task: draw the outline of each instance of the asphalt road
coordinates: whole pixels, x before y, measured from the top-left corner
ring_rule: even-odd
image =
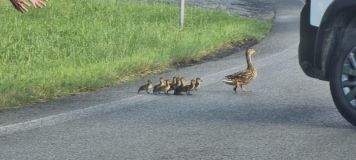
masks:
[[[245,68],[245,60],[242,52],[237,53],[219,60],[205,63],[154,76],[162,76],[183,75],[187,78],[201,77],[204,81],[204,85],[202,89],[191,96],[158,96],[142,94],[136,95],[137,86],[143,79],[126,84],[92,93],[61,99],[16,110],[4,111],[0,114],[0,160],[46,160],[50,159],[67,160],[151,159],[155,160],[164,159],[299,159],[354,159],[356,155],[356,129],[343,119],[334,107],[327,82],[323,82],[306,77],[299,67],[297,57],[299,14],[302,4],[299,0],[276,0],[274,4],[276,11],[275,25],[272,31],[263,42],[255,46],[257,52],[253,59],[258,71],[257,80],[249,86],[253,93],[233,93],[231,86],[224,85],[221,81],[225,74],[231,73]]]

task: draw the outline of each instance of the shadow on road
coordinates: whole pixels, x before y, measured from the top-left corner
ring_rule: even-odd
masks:
[[[246,104],[231,104],[217,107],[219,102],[206,102],[199,104],[200,108],[189,104],[200,96],[196,95],[192,96],[167,96],[166,100],[173,99],[179,99],[186,100],[179,105],[182,107],[172,106],[165,106],[157,105],[162,102],[153,102],[145,106],[133,106],[115,111],[114,115],[116,118],[128,120],[137,120],[152,123],[187,124],[204,123],[213,123],[232,124],[236,125],[240,124],[244,125],[248,124],[255,125],[274,125],[304,127],[332,128],[345,129],[356,129],[342,118],[338,111],[331,106],[302,106],[295,104]]]

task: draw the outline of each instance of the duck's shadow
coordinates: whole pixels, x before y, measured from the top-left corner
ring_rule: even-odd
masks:
[[[184,109],[184,111],[179,113],[169,112],[172,121],[213,121],[217,122],[219,121],[235,123],[235,122],[244,123],[273,124],[304,126],[310,126],[326,128],[339,128],[356,129],[346,121],[342,117],[335,108],[334,106],[304,106],[296,104],[262,103],[233,103],[229,102],[221,104],[219,100],[212,100],[200,101],[199,99],[207,95],[207,91],[201,90],[190,95],[182,94],[184,95],[162,94],[157,95],[151,94],[147,94],[148,96],[167,97],[179,100],[191,97],[194,99],[188,98],[191,100],[185,103],[191,103],[191,101],[198,106],[202,106],[206,108],[205,110],[200,108],[194,109],[195,107]],[[220,90],[218,91],[214,91],[214,94],[221,95],[224,97],[236,97],[240,98],[249,97],[253,97],[256,95],[260,95],[256,92],[239,92],[235,93],[231,90]],[[145,111],[149,112],[150,107]],[[216,107],[217,105],[221,105],[221,107]]]
[[[227,106],[218,108],[211,110],[205,111],[192,111],[188,112],[184,118],[195,117],[194,119],[198,118],[199,120],[208,121],[214,121],[233,122],[246,123],[269,124],[276,124],[292,126],[310,126],[326,128],[331,128],[356,129],[344,119],[343,119],[336,109],[335,110],[325,109],[325,106],[308,106],[284,105],[265,106],[246,104],[241,104],[234,106]]]

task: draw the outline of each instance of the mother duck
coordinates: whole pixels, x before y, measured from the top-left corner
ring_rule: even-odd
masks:
[[[237,88],[238,88],[245,92],[251,92],[243,87],[243,85],[246,85],[256,79],[257,75],[257,71],[253,65],[251,60],[252,56],[256,51],[252,48],[248,48],[246,51],[246,55],[247,67],[245,70],[228,75],[224,78],[223,82],[229,85],[233,85],[234,86],[233,90],[234,90],[236,94]]]

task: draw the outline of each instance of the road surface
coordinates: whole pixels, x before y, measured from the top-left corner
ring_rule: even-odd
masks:
[[[275,24],[271,33],[259,44],[254,47],[257,51],[253,61],[258,71],[258,79],[248,87],[254,92],[250,93],[233,93],[231,86],[224,85],[221,81],[225,74],[232,73],[246,67],[243,51],[218,60],[176,70],[152,77],[180,75],[184,75],[187,79],[199,76],[205,81],[202,89],[191,96],[175,96],[136,94],[137,86],[145,80],[140,80],[95,92],[77,96],[65,98],[27,107],[23,109],[4,111],[0,114],[0,160],[77,160],[146,159],[158,160],[163,159],[202,159],[206,160],[229,159],[321,159],[354,159],[356,155],[356,129],[343,119],[334,107],[327,82],[323,82],[306,77],[299,68],[297,56],[299,15],[302,4],[300,0],[274,0],[274,7],[276,11]]]

